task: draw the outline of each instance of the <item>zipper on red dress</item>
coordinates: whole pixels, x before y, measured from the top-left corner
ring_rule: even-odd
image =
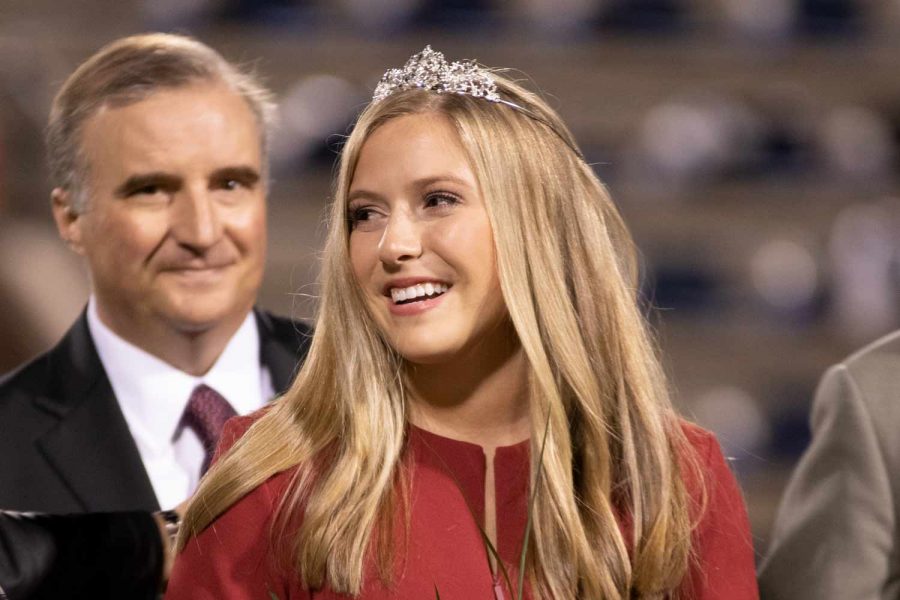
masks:
[[[495,600],[505,600],[505,596],[502,583],[500,577],[499,569],[493,576],[493,588]]]

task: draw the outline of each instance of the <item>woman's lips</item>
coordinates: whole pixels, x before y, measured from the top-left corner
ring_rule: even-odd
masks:
[[[438,306],[442,303],[449,292],[445,292],[437,296],[399,304],[394,303],[391,298],[384,298],[388,305],[389,310],[392,315],[401,316],[413,316],[421,314]]]
[[[427,282],[417,284],[401,288],[397,287],[390,288],[390,295],[394,303],[397,304],[431,298],[441,295],[449,290],[450,286],[444,283],[427,281]]]

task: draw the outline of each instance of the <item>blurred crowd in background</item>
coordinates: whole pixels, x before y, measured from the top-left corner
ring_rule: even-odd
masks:
[[[219,49],[228,59],[252,63],[278,95],[280,118],[273,142],[269,264],[261,305],[277,312],[310,319],[315,307],[317,259],[334,160],[342,140],[381,73],[429,43],[452,58],[476,58],[486,65],[514,68],[560,110],[626,217],[641,251],[647,312],[656,326],[678,404],[685,414],[717,433],[744,486],[759,552],[764,550],[773,514],[786,478],[808,440],[808,410],[819,374],[854,348],[900,326],[900,0],[87,0],[75,2],[4,0],[0,4],[0,373],[51,346],[82,309],[89,287],[79,261],[57,238],[51,222],[42,133],[51,98],[67,72],[101,45],[124,34],[154,30],[186,32]]]

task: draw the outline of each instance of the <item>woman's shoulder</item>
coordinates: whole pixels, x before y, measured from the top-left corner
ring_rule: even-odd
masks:
[[[246,415],[233,417],[227,420],[224,425],[218,441],[217,447],[214,456],[214,461],[226,452],[248,431],[251,426],[271,410],[271,406],[266,406]]]
[[[711,529],[720,532],[723,521],[734,521],[729,525],[735,537],[749,536],[749,527],[742,493],[729,460],[724,454],[714,434],[698,425],[682,420],[680,424],[689,449],[693,453],[693,457],[684,457],[682,463],[682,472],[688,492],[695,502],[695,508],[699,509],[698,533],[702,536]]]
[[[718,500],[730,505],[742,502],[742,497],[729,461],[724,454],[714,433],[684,419],[678,419],[684,442],[682,446],[681,455],[682,476],[689,494],[697,501],[708,508]]]
[[[687,441],[698,460],[710,460],[715,452],[719,450],[719,444],[715,434],[704,428],[683,418],[678,418],[678,424],[685,439]]]
[[[246,508],[254,507],[264,513],[268,513],[278,502],[289,486],[292,477],[298,468],[291,468],[276,473],[252,490],[240,501],[235,505],[242,505]],[[233,447],[249,430],[252,426],[267,414],[272,409],[270,405],[246,415],[233,417],[226,422],[221,433],[213,461],[213,465]]]
[[[275,591],[282,589],[283,578],[273,554],[275,540],[271,535],[280,501],[288,489],[296,469],[288,469],[276,473],[235,500],[201,531],[197,532],[186,542],[175,564],[166,598],[170,600],[205,598],[262,597],[266,590]],[[214,464],[229,451],[269,409],[264,409],[245,416],[235,417],[227,421],[220,436]]]
[[[698,425],[681,420],[680,425],[689,449],[694,455],[689,467],[683,471],[687,488],[699,512],[695,517],[695,560],[683,590],[685,597],[736,600],[758,600],[758,593],[755,578],[754,551],[748,518],[741,491],[730,465],[724,455],[714,434]]]
[[[243,503],[250,506],[264,507],[266,511],[274,506],[289,485],[289,481],[296,469],[288,469],[274,474],[268,479],[252,490],[244,497]],[[223,427],[213,461],[213,464],[236,444],[250,429],[257,422],[271,410],[271,406],[267,406],[249,414],[230,418]],[[242,504],[240,500],[237,504]]]
[[[289,580],[277,558],[278,539],[273,534],[279,499],[288,487],[291,475],[287,470],[274,475],[239,499],[218,516],[209,525],[186,542],[174,565],[165,600],[191,600],[221,598],[235,598],[288,597],[286,591]]]

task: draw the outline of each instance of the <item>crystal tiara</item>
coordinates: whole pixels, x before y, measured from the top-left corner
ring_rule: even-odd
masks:
[[[374,92],[372,103],[378,103],[395,92],[415,88],[442,93],[453,93],[483,98],[492,102],[503,102],[497,93],[497,86],[491,73],[470,60],[447,62],[443,53],[434,50],[428,44],[422,51],[412,56],[402,68],[389,69],[382,77]]]
[[[371,104],[376,104],[397,92],[412,89],[420,89],[437,93],[448,93],[464,95],[483,99],[493,103],[504,104],[545,125],[559,137],[580,159],[585,160],[579,149],[566,138],[553,124],[531,110],[500,97],[494,77],[489,70],[470,60],[456,61],[448,63],[443,53],[433,50],[429,44],[422,51],[410,57],[403,67],[390,69],[384,73],[375,89]]]

